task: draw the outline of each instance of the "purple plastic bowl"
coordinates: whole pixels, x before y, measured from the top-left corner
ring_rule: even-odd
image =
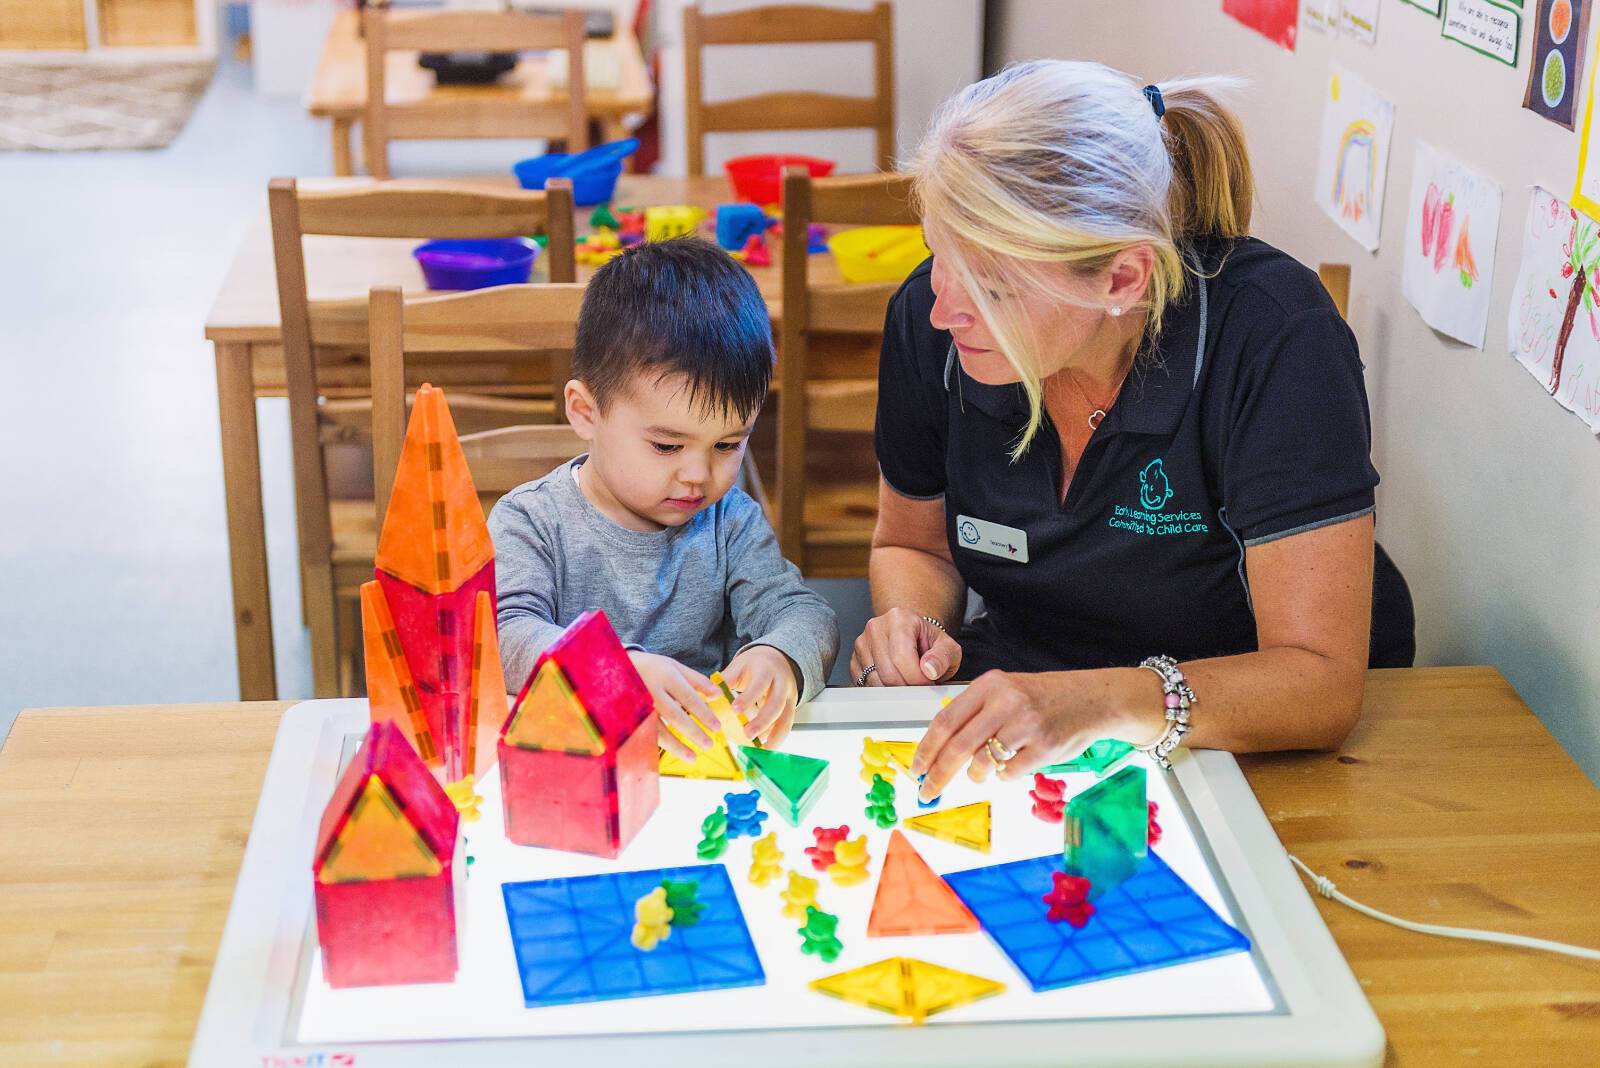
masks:
[[[418,246],[413,253],[421,268],[428,287],[434,290],[466,290],[503,285],[528,283],[539,247],[531,241],[512,239],[449,240],[431,241]]]

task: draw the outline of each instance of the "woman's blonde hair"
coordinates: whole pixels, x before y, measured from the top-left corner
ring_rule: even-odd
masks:
[[[1041,349],[1044,340],[1000,293],[1077,301],[1063,284],[1071,274],[1098,274],[1124,249],[1146,243],[1154,252],[1154,271],[1142,307],[1152,336],[1160,331],[1163,312],[1185,287],[1181,242],[1200,235],[1243,236],[1249,229],[1254,187],[1242,127],[1216,94],[1239,83],[1229,79],[1187,79],[1158,85],[1166,112],[1160,118],[1138,82],[1125,74],[1095,63],[1047,60],[1017,64],[963,90],[945,103],[906,168],[913,176],[926,227],[946,239],[941,262],[962,283],[1017,374],[1029,400],[1030,419],[1011,455],[1014,461],[1027,449],[1042,421]],[[1045,265],[1063,265],[1069,272],[1039,270]]]

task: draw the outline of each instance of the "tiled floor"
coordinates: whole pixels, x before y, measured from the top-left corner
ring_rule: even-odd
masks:
[[[201,333],[204,317],[249,217],[264,208],[264,187],[271,176],[328,174],[327,130],[292,99],[262,100],[253,93],[247,68],[226,61],[179,140],[165,150],[134,153],[0,153],[0,457],[0,739],[22,707],[154,703],[238,699],[212,354]],[[259,407],[280,696],[309,695],[308,642],[299,618],[285,403],[267,399]],[[397,174],[500,173],[528,147],[499,142],[398,145],[393,156]],[[817,583],[840,610],[846,649],[868,613],[864,582]]]

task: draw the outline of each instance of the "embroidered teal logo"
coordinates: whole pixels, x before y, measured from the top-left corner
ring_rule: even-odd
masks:
[[[1149,463],[1139,474],[1140,490],[1140,504],[1146,510],[1157,511],[1163,508],[1173,495],[1173,491],[1164,470],[1162,459],[1158,458]]]

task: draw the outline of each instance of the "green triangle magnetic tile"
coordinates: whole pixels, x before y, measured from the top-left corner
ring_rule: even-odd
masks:
[[[829,761],[798,754],[741,746],[738,753],[747,775],[771,806],[793,826],[798,826],[826,788]]]

